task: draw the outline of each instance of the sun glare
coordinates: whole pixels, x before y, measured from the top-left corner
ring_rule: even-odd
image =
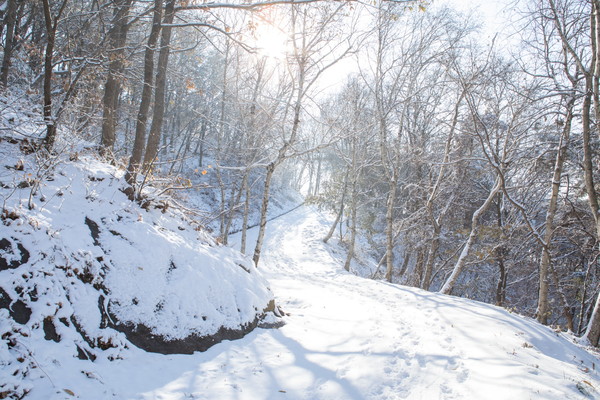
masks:
[[[261,19],[254,25],[255,27],[253,34],[255,42],[254,46],[258,54],[262,56],[278,59],[284,59],[288,50],[287,37],[287,32],[276,24],[276,23]]]

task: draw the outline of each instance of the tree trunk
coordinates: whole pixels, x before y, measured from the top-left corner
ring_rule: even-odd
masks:
[[[6,32],[2,67],[0,71],[0,85],[6,88],[8,84],[8,77],[14,45],[13,44],[13,40],[14,36],[17,6],[17,0],[7,0],[8,2],[5,15],[3,19],[6,21]]]
[[[448,163],[449,159],[455,132],[458,121],[461,104],[467,93],[466,88],[463,88],[454,106],[452,122],[446,140],[443,160],[440,166],[435,183],[427,200],[426,207],[429,219],[433,229],[432,236],[425,268],[424,276],[420,287],[428,291],[431,284],[433,269],[435,263],[435,259],[440,246],[441,222],[443,215],[439,215],[439,219],[435,219],[434,208],[434,202],[440,189],[442,181],[445,176],[446,166]]]
[[[202,121],[199,140],[195,152],[199,157],[198,158],[199,167],[201,168],[203,164],[204,158],[204,144],[207,128],[207,122],[206,118],[203,118]]]
[[[241,241],[240,250],[241,253],[245,254],[246,252],[247,229],[250,206],[250,186],[248,182],[248,177],[249,171],[245,171],[244,179],[243,184],[243,189],[245,193],[244,212],[242,227]]]
[[[116,137],[116,115],[121,87],[122,76],[124,69],[125,46],[129,29],[128,16],[133,0],[117,0],[115,3],[115,9],[111,28],[108,33],[109,53],[109,61],[108,70],[103,99],[103,112],[100,154],[111,156],[114,149],[114,145]]]
[[[538,303],[536,313],[536,317],[539,322],[543,324],[547,324],[550,311],[549,301],[548,297],[549,291],[549,272],[551,260],[551,243],[554,232],[554,218],[556,214],[563,167],[566,158],[573,116],[573,109],[575,98],[574,95],[569,101],[567,105],[567,114],[564,127],[560,138],[557,155],[556,156],[552,181],[551,186],[551,195],[546,215],[545,225],[544,242],[539,270],[539,282]]]
[[[50,153],[53,149],[56,138],[56,123],[52,114],[52,70],[53,54],[55,43],[56,31],[60,17],[66,5],[67,0],[63,1],[57,14],[53,19],[51,12],[49,0],[42,0],[47,40],[45,51],[44,63],[43,106],[43,115],[45,123],[47,127],[46,135],[43,141],[45,149]]]
[[[504,247],[500,247],[498,250],[498,258],[499,276],[498,285],[497,283],[495,298],[496,296],[496,306],[503,306],[504,301],[506,296],[507,274],[506,267],[504,262],[504,258],[503,254],[505,251]]]
[[[582,110],[582,124],[584,156],[583,163],[585,183],[588,201],[591,210],[594,217],[596,232],[596,239],[600,238],[600,218],[598,204],[597,194],[595,190],[593,175],[593,151],[591,147],[591,120],[590,116],[591,90],[585,95]],[[600,294],[597,299],[587,328],[584,337],[594,346],[598,346],[600,339]],[[589,83],[585,85],[589,90],[592,84]]]
[[[163,0],[154,0],[153,20],[150,34],[145,51],[144,60],[144,79],[136,125],[134,143],[125,178],[128,184],[134,186],[137,174],[140,170],[142,158],[144,151],[145,139],[148,114],[152,96],[152,87],[154,72],[154,56],[161,27],[162,8]]]
[[[261,209],[261,216],[259,226],[259,231],[256,245],[253,256],[254,265],[258,265],[265,234],[267,221],[267,216],[268,206],[270,198],[270,188],[271,182],[275,169],[275,165],[276,164],[272,163],[267,166],[266,170],[266,174],[264,187],[262,204]]]
[[[593,76],[586,76],[586,92],[582,109],[582,123],[584,155],[583,165],[586,188],[588,200],[595,222],[596,234],[596,241],[600,240],[600,213],[597,194],[594,184],[593,175],[593,154],[591,144],[591,130],[592,122],[590,116],[590,104],[592,93],[596,112],[596,123],[599,116],[600,118],[600,90],[599,86],[600,72],[600,56],[599,52],[600,40],[600,2],[593,0],[592,3],[591,34],[592,40],[592,52],[593,56],[592,65]],[[584,336],[593,346],[598,346],[600,339],[600,293],[596,300],[595,305]],[[600,130],[600,126],[597,125],[595,129]]]
[[[327,243],[329,239],[333,236],[336,227],[340,222],[344,209],[345,198],[347,189],[347,185],[348,177],[349,173],[347,172],[344,179],[344,187],[342,192],[342,196],[340,202],[339,212],[337,213],[336,218],[330,229],[327,234],[323,239],[323,243]]]
[[[440,245],[440,241],[439,237],[440,233],[440,228],[438,224],[434,224],[434,236],[429,247],[429,249],[425,266],[424,274],[423,278],[421,282],[421,288],[425,290],[429,290],[431,283],[432,276],[433,272],[433,268],[435,263],[435,258],[439,249]]]
[[[566,294],[561,286],[559,278],[555,268],[550,263],[550,267],[554,283],[560,299],[563,310],[563,314],[567,322],[567,328],[569,332],[573,332],[574,328],[573,318],[573,314],[569,305]]]
[[[598,346],[600,337],[600,294],[596,299],[595,305],[592,314],[585,333],[584,333],[583,337],[588,340],[590,344],[594,346]]]
[[[451,274],[446,281],[440,291],[440,293],[450,295],[456,283],[466,264],[467,257],[469,256],[470,250],[478,235],[481,218],[491,204],[495,196],[497,195],[501,188],[501,179],[498,177],[488,196],[482,205],[477,209],[473,215],[471,223],[471,231],[464,247],[455,265]]]
[[[393,253],[394,246],[393,223],[393,211],[395,203],[397,180],[397,171],[395,167],[393,167],[392,179],[390,180],[389,191],[387,200],[386,219],[386,273],[385,278],[388,282],[392,282],[393,264],[394,260]]]
[[[417,251],[417,256],[415,262],[415,267],[413,273],[413,286],[418,287],[421,282],[423,277],[425,252],[423,248],[419,248]]]
[[[321,152],[317,152],[317,168],[315,182],[314,191],[313,195],[317,196],[320,191],[320,185],[322,173],[322,157]]]
[[[354,256],[355,249],[356,235],[357,227],[356,229],[357,207],[357,185],[358,173],[355,168],[352,169],[353,177],[351,197],[350,208],[350,226],[349,226],[351,235],[350,236],[350,241],[348,247],[348,251],[344,267],[345,270],[349,272],[350,270],[351,261]],[[353,164],[356,162],[355,158],[356,148],[354,148],[353,155]]]
[[[167,0],[161,36],[160,49],[157,67],[155,95],[153,117],[146,147],[146,151],[144,157],[144,170],[147,174],[157,156],[161,137],[161,133],[165,110],[166,75],[170,51],[170,45],[172,29],[170,26],[165,26],[173,23],[175,11],[175,0]]]
[[[228,237],[230,228],[235,215],[235,211],[240,203],[242,194],[244,189],[244,183],[247,179],[247,174],[243,174],[242,183],[238,191],[236,196],[235,193],[235,185],[232,189],[230,206],[228,212],[227,221],[224,233],[223,240],[223,244],[227,245],[228,241]]]

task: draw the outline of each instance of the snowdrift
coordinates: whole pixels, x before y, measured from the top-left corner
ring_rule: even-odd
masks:
[[[35,351],[38,341],[55,341],[61,350],[81,359],[118,358],[120,350],[132,343],[146,350],[165,354],[201,351],[224,339],[239,338],[254,328],[273,303],[273,295],[249,258],[230,248],[220,246],[187,216],[163,203],[162,210],[153,206],[143,209],[124,195],[123,172],[95,158],[74,153],[48,158],[37,158],[34,146],[24,137],[0,137],[0,196],[2,203],[0,238],[0,337],[0,367],[10,373],[12,381],[0,383],[0,393],[15,390],[20,379],[36,368]]]

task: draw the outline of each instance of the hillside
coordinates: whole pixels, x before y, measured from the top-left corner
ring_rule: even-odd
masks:
[[[65,364],[94,365],[119,359],[134,346],[157,353],[190,353],[208,348],[224,339],[238,338],[255,328],[272,304],[273,296],[266,281],[259,275],[251,260],[233,249],[219,245],[188,215],[168,205],[168,200],[151,201],[143,208],[128,199],[124,193],[123,171],[100,161],[96,156],[73,151],[47,157],[38,156],[33,139],[14,133],[0,138],[2,217],[0,243],[0,398],[19,397],[31,390],[54,384],[56,374],[69,369]]]
[[[238,326],[255,317],[254,308],[271,299],[267,286],[245,259],[186,226],[183,217],[157,210],[145,211],[128,202],[118,191],[119,181],[113,168],[89,158],[62,164],[54,179],[41,189],[45,197],[62,187],[61,201],[41,203],[38,196],[33,211],[25,207],[25,191],[9,198],[18,217],[3,226],[3,232],[10,228],[11,250],[17,241],[29,250],[29,260],[3,254],[9,265],[24,264],[0,272],[1,285],[33,310],[27,323],[13,322],[2,309],[3,346],[0,372],[12,385],[29,390],[26,399],[383,399],[530,399],[573,399],[600,398],[599,357],[577,344],[572,337],[543,326],[534,321],[490,305],[362,278],[343,271],[344,250],[336,245],[326,245],[320,240],[332,221],[314,209],[304,207],[270,222],[261,273],[266,277],[281,307],[288,313],[279,329],[256,329],[241,339],[219,343],[205,351],[186,355],[150,353],[132,345],[123,334],[109,328],[99,328],[100,319],[98,282],[112,289],[107,299],[137,300],[137,306],[114,308],[121,318],[142,320],[162,335],[178,339],[186,331],[213,332],[215,325],[208,326],[210,319],[222,318],[224,326]],[[93,347],[70,325],[71,315],[98,347]],[[101,246],[96,245],[86,218],[97,221]],[[110,265],[104,274],[94,266],[100,251]],[[70,265],[48,262],[45,254],[62,254],[60,261],[73,260]],[[118,246],[123,236],[135,242],[133,253]],[[15,149],[2,142],[6,165]],[[45,329],[49,317],[61,341],[56,342],[52,329]],[[243,311],[226,317],[234,301]],[[90,278],[80,277],[82,269],[88,259]],[[207,321],[193,317],[201,312],[211,317]],[[179,267],[171,271],[168,253]],[[149,307],[164,299],[163,309]],[[80,349],[89,357],[77,357]],[[235,299],[226,296],[232,289]]]

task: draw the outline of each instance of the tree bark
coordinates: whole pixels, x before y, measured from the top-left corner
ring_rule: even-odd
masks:
[[[6,32],[2,66],[0,73],[0,85],[6,88],[8,84],[8,77],[14,45],[13,41],[14,39],[15,26],[17,6],[17,0],[7,0],[8,2],[6,12],[4,16],[4,21],[6,21]]]
[[[445,176],[446,169],[449,159],[454,136],[458,122],[460,107],[467,93],[467,89],[463,88],[454,106],[453,116],[448,135],[446,141],[444,151],[444,156],[437,175],[435,183],[427,200],[426,208],[430,222],[432,226],[432,236],[425,267],[424,276],[420,286],[425,290],[429,290],[431,283],[435,259],[440,246],[441,222],[443,215],[440,215],[438,219],[435,218],[434,209],[434,202],[440,189],[442,181]]]
[[[152,96],[152,87],[154,72],[154,56],[161,27],[162,10],[163,0],[154,0],[153,20],[150,34],[145,51],[144,60],[144,78],[140,103],[136,124],[134,143],[125,178],[128,184],[132,186],[135,184],[137,174],[140,170],[142,158],[144,151],[148,114]]]
[[[600,337],[600,295],[596,299],[595,305],[589,322],[586,330],[583,337],[588,340],[590,344],[594,346],[598,346]]]
[[[133,0],[116,0],[112,26],[108,33],[109,53],[109,59],[108,70],[103,99],[103,112],[100,153],[103,155],[112,155],[113,150],[116,137],[116,115],[121,87],[122,76],[124,69],[125,46],[129,29],[128,16]]]
[[[248,221],[250,206],[250,186],[248,182],[249,171],[245,171],[244,179],[243,184],[243,189],[245,193],[244,210],[244,214],[242,226],[241,242],[240,247],[240,252],[244,254],[246,253],[246,249],[247,231]]]
[[[347,184],[349,172],[347,172],[344,179],[344,185],[340,202],[339,212],[337,213],[336,218],[330,229],[327,234],[323,239],[323,243],[327,243],[329,239],[333,236],[336,227],[340,221],[344,210],[345,199],[347,188]]]
[[[394,245],[393,222],[393,211],[395,203],[397,180],[397,170],[393,166],[392,179],[390,180],[389,189],[386,206],[386,229],[385,233],[386,237],[386,271],[385,278],[388,282],[392,282],[393,266],[394,260],[393,253]]]
[[[546,215],[545,225],[544,242],[540,263],[539,272],[539,282],[538,303],[536,313],[536,317],[539,322],[543,324],[547,324],[550,311],[549,301],[548,297],[549,293],[549,272],[551,260],[551,243],[554,232],[554,219],[556,214],[563,167],[567,154],[568,146],[573,116],[573,108],[575,99],[574,95],[569,101],[567,105],[567,114],[564,126],[562,130],[555,162],[553,176],[551,186],[551,195]]]
[[[469,256],[470,250],[478,235],[480,224],[480,219],[492,203],[494,198],[499,192],[501,189],[501,179],[497,177],[493,187],[490,191],[488,196],[484,202],[475,212],[472,217],[471,226],[471,231],[464,247],[455,265],[451,274],[446,281],[440,291],[440,293],[450,295],[456,283],[466,264],[467,257]]]
[[[157,66],[156,84],[153,117],[144,157],[144,170],[147,174],[158,154],[158,150],[160,141],[165,109],[166,78],[170,49],[170,45],[172,29],[170,26],[163,26],[161,34],[160,51]],[[167,0],[165,7],[165,13],[163,21],[163,25],[168,25],[173,23],[175,11],[175,0]]]
[[[52,17],[49,0],[42,0],[47,40],[45,51],[44,64],[43,105],[43,116],[47,128],[45,137],[43,141],[45,149],[50,153],[53,149],[56,138],[56,122],[53,117],[52,108],[52,69],[53,55],[55,43],[56,31],[58,26],[58,22],[66,6],[67,0],[63,1],[56,16]]]
[[[253,256],[254,265],[258,265],[265,234],[267,221],[267,214],[270,197],[270,188],[271,182],[275,168],[275,163],[272,163],[267,166],[266,170],[266,174],[263,194],[263,198],[261,208],[261,216],[259,226],[259,231],[256,245]]]
[[[352,173],[353,175],[350,208],[350,238],[346,260],[344,265],[344,269],[349,272],[352,258],[354,257],[355,247],[357,228],[356,224],[357,212],[357,195],[358,197],[357,188],[358,172],[355,165],[356,159],[356,148],[354,145],[353,156],[353,169]]]
[[[590,102],[591,92],[593,96],[597,119],[600,115],[600,90],[599,86],[600,72],[600,56],[599,52],[600,40],[600,2],[597,0],[593,0],[592,5],[591,28],[593,63],[592,76],[586,76],[586,93],[582,110],[584,158],[583,162],[584,168],[584,173],[589,204],[595,221],[596,229],[596,241],[600,240],[600,211],[598,208],[598,199],[594,184],[593,175],[593,167],[590,131],[592,122],[590,116]],[[600,339],[600,293],[597,299],[584,336],[593,346],[598,346]],[[596,126],[596,130],[600,130],[600,126]]]

